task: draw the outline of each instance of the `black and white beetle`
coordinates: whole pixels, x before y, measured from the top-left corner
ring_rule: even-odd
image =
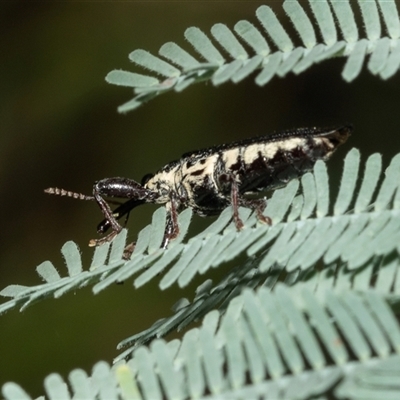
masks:
[[[261,136],[184,154],[180,159],[167,164],[156,173],[145,175],[140,184],[134,180],[118,177],[102,179],[94,184],[92,197],[56,188],[48,188],[44,192],[84,200],[93,200],[97,202],[105,218],[97,227],[97,232],[103,234],[111,227],[112,232],[103,238],[91,240],[89,245],[94,246],[111,240],[122,228],[118,220],[137,206],[146,203],[166,204],[167,218],[164,237],[160,247],[166,248],[170,240],[174,239],[179,233],[177,217],[179,211],[188,207],[201,216],[217,215],[228,206],[232,206],[235,226],[239,231],[243,226],[238,211],[239,205],[255,210],[258,220],[271,225],[271,219],[263,214],[266,204],[265,199],[252,199],[245,196],[285,186],[291,179],[297,178],[311,170],[318,159],[327,160],[337,148],[347,140],[352,131],[351,124],[329,128],[303,128],[291,130],[267,136]],[[104,197],[130,199],[112,211]]]

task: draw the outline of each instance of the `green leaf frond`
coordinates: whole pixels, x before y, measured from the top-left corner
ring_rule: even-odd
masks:
[[[189,330],[182,339],[168,342],[158,338],[148,347],[143,346],[134,351],[131,359],[127,362],[121,362],[111,367],[105,362],[100,362],[95,365],[90,376],[80,369],[72,371],[66,381],[58,374],[49,374],[44,383],[48,399],[82,398],[87,399],[185,399],[189,398],[228,399],[260,398],[273,399],[297,399],[324,398],[329,393],[336,398],[362,398],[393,399],[400,397],[398,378],[400,370],[400,328],[395,316],[383,296],[376,291],[358,293],[344,289],[339,294],[327,288],[322,296],[318,296],[307,286],[299,285],[295,291],[280,283],[273,292],[264,287],[257,290],[248,289],[231,301],[224,315],[215,310],[206,315],[201,327]],[[8,382],[1,391],[7,400],[31,399],[18,384]]]
[[[272,218],[272,226],[260,224],[248,209],[241,209],[240,214],[246,227],[238,233],[231,221],[232,212],[229,207],[206,230],[184,242],[192,212],[188,209],[179,215],[181,235],[165,250],[159,248],[164,229],[165,208],[161,207],[154,213],[152,223],[141,231],[131,261],[122,259],[126,238],[125,230],[111,243],[96,248],[90,269],[84,272],[78,246],[69,241],[61,248],[67,267],[68,276],[62,277],[50,261],[46,261],[36,268],[45,283],[32,287],[12,285],[2,290],[0,294],[13,298],[0,306],[0,313],[17,306],[23,309],[45,297],[59,297],[68,291],[93,283],[94,294],[117,282],[126,280],[135,275],[134,286],[138,288],[163,273],[158,286],[163,290],[174,284],[184,287],[198,274],[204,274],[211,268],[217,268],[241,255],[246,255],[246,261],[233,269],[216,285],[207,279],[198,289],[192,303],[185,299],[177,304],[172,316],[156,323],[149,329],[123,341],[118,347],[132,346],[122,354],[121,358],[129,356],[136,347],[173,330],[179,330],[214,309],[224,310],[232,299],[245,288],[262,286],[271,290],[281,281],[290,286],[302,285],[322,298],[327,290],[339,291],[351,288],[364,293],[374,288],[391,301],[396,301],[400,293],[399,257],[400,251],[400,154],[396,155],[382,174],[382,162],[380,154],[373,154],[366,161],[364,168],[360,168],[359,150],[353,149],[346,155],[339,192],[335,200],[331,202],[326,164],[321,161],[317,162],[312,173],[308,173],[299,181],[294,179],[285,188],[275,191],[268,203],[265,214]]]
[[[296,46],[297,38],[292,40],[270,7],[263,5],[256,10],[259,27],[246,20],[239,21],[232,30],[224,24],[218,23],[211,27],[211,38],[198,28],[192,26],[186,30],[184,36],[200,57],[200,61],[174,42],[168,42],[161,46],[158,57],[142,49],[135,50],[129,55],[129,59],[139,66],[147,69],[162,78],[120,70],[113,70],[105,77],[108,83],[133,88],[135,97],[117,109],[121,112],[130,111],[160,94],[173,90],[180,92],[192,84],[210,80],[215,86],[230,81],[236,84],[256,72],[255,83],[260,86],[267,84],[274,76],[282,77],[291,72],[298,74],[306,70],[316,63],[338,56],[347,58],[342,74],[343,80],[352,81],[360,74],[366,58],[369,54],[367,69],[373,74],[386,80],[398,71],[400,64],[400,22],[395,0],[357,0],[361,10],[362,26],[358,28],[353,12],[356,2],[329,0],[308,0],[309,5],[314,18],[310,18],[297,0],[288,0],[283,3],[283,8],[298,34],[302,45]],[[321,43],[317,37],[317,32],[321,34]],[[365,37],[360,37],[360,31],[364,31]]]

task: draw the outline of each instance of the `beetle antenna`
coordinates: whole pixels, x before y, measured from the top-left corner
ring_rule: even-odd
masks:
[[[92,201],[96,199],[92,196],[85,195],[81,193],[74,192],[59,188],[55,187],[53,188],[48,188],[44,190],[45,193],[55,195],[71,197],[71,198],[83,200],[90,200]]]

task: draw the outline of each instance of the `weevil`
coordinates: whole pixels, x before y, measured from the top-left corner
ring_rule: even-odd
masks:
[[[249,196],[284,186],[291,180],[299,177],[312,169],[317,159],[327,160],[337,148],[347,140],[353,129],[351,124],[328,128],[298,128],[270,135],[251,138],[187,153],[178,160],[170,162],[154,174],[146,174],[140,183],[128,178],[117,177],[102,179],[94,184],[92,196],[56,188],[45,189],[46,193],[94,201],[98,204],[105,218],[97,227],[98,233],[103,234],[111,227],[112,233],[99,239],[92,239],[88,245],[95,246],[111,240],[122,228],[118,220],[124,216],[128,216],[131,210],[142,204],[148,203],[165,204],[167,212],[167,219],[161,247],[166,248],[169,242],[180,234],[177,220],[178,212],[189,207],[200,216],[218,215],[226,207],[231,206],[234,223],[238,231],[244,226],[238,212],[239,206],[247,207],[254,211],[259,221],[268,224],[272,223],[271,218],[262,214],[267,204],[263,198],[250,198]],[[105,198],[117,198],[128,199],[113,211]]]

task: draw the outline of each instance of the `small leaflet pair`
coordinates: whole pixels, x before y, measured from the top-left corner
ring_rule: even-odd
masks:
[[[110,241],[123,229],[118,220],[124,216],[128,216],[132,209],[144,203],[166,204],[167,219],[161,247],[165,248],[179,233],[177,218],[179,211],[189,207],[200,216],[208,216],[217,215],[228,206],[232,207],[235,226],[239,230],[244,226],[238,211],[239,206],[250,208],[261,222],[271,225],[271,218],[262,214],[267,204],[263,198],[248,198],[251,195],[284,186],[291,180],[299,177],[312,169],[318,159],[327,160],[339,146],[347,140],[354,128],[349,124],[336,127],[326,128],[298,128],[270,135],[251,138],[229,144],[225,144],[187,153],[178,160],[170,162],[154,174],[145,175],[140,184],[132,179],[118,177],[102,179],[94,184],[92,197],[86,195],[57,188],[49,188],[44,191],[50,194],[71,197],[76,199],[96,201],[105,218],[97,227],[98,233],[103,234],[110,228],[113,232],[99,239],[92,239],[88,245],[95,246]],[[113,211],[104,198],[119,198],[128,199]]]

